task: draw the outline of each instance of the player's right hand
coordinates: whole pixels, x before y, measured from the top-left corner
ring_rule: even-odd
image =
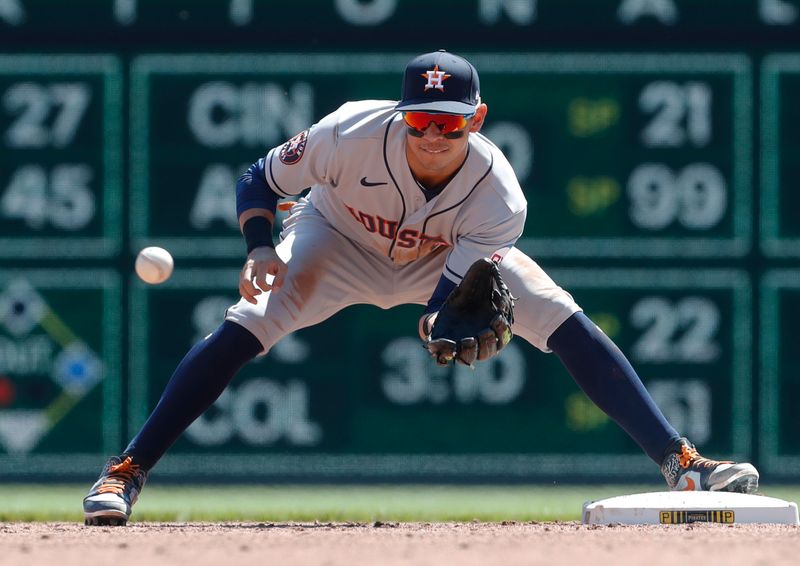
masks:
[[[256,297],[263,292],[279,289],[283,284],[288,268],[278,255],[275,249],[267,246],[254,248],[249,254],[246,261],[240,273],[239,290],[242,297],[253,305],[257,303]],[[267,282],[267,275],[275,276],[271,284]]]

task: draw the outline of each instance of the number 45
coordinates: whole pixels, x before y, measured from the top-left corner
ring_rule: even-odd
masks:
[[[61,164],[54,166],[49,175],[41,165],[29,165],[21,167],[15,171],[7,188],[0,199],[0,214],[5,218],[22,219],[29,228],[41,229],[48,223],[57,228],[73,231],[84,228],[92,219],[95,213],[95,198],[89,187],[92,177],[92,169],[86,164]]]

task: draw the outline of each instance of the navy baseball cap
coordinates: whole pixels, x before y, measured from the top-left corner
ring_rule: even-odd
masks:
[[[435,113],[446,113],[468,115],[474,113],[479,102],[479,78],[476,69],[466,59],[440,49],[439,51],[423,54],[410,61],[406,68],[402,88],[402,98],[395,108],[400,111],[417,111]]]

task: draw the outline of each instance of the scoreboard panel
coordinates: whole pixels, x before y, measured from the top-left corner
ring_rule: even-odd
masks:
[[[428,21],[446,21],[453,30],[473,29],[493,39],[516,31],[559,32],[625,33],[640,30],[665,33],[671,30],[717,35],[732,31],[797,29],[800,25],[800,1],[795,0],[605,0],[439,0],[434,3],[423,0],[300,0],[278,3],[267,0],[82,0],[79,8],[58,0],[4,0],[0,5],[0,28],[9,33],[36,35],[57,32],[76,37],[102,35],[109,29],[125,38],[125,34],[164,32],[201,33],[223,33],[227,30],[269,29],[269,33],[284,37],[302,28],[308,37],[329,37],[337,30],[373,30],[389,41],[424,37],[428,31],[420,20],[422,13]]]
[[[117,451],[122,439],[121,350],[121,292],[118,274],[110,270],[4,270],[0,271],[0,474],[6,477],[23,473],[84,473],[95,468],[109,453]]]
[[[800,133],[796,126],[800,121],[800,114],[796,102],[800,97],[800,53],[790,54],[774,54],[765,58],[762,69],[762,106],[761,113],[762,135],[762,169],[761,246],[764,253],[771,257],[800,257],[800,197],[796,188],[800,185],[800,164],[796,158],[800,151]]]
[[[0,214],[0,257],[110,258],[120,250],[122,231],[122,69],[117,57],[101,55],[0,55]]]
[[[761,414],[759,432],[761,460],[764,471],[777,476],[795,478],[800,471],[800,442],[798,438],[799,427],[796,412],[796,401],[800,392],[800,366],[796,357],[797,337],[800,332],[800,269],[777,269],[767,272],[763,277],[761,289],[761,308],[760,327],[762,338],[759,385]]]
[[[360,306],[349,308],[320,325],[294,333],[276,345],[268,355],[245,367],[217,402],[179,439],[159,466],[160,473],[178,474],[195,465],[209,475],[286,476],[322,479],[329,477],[543,477],[554,473],[625,479],[659,472],[626,434],[584,396],[554,355],[545,355],[517,337],[501,355],[471,370],[463,366],[435,367],[413,333],[421,308],[412,305],[388,311]],[[594,270],[566,269],[553,271],[554,278],[574,294],[589,315],[626,351],[668,419],[706,453],[744,458],[750,451],[750,285],[745,273],[728,270]],[[165,284],[154,288],[133,280],[131,333],[130,430],[137,430],[155,405],[171,373],[189,346],[218,327],[226,307],[236,300],[236,269],[181,271]],[[351,328],[370,328],[368,333],[352,333]],[[207,455],[213,453],[214,466],[208,463]]]
[[[529,199],[528,223],[519,247],[539,257],[741,257],[749,251],[751,238],[751,73],[748,58],[735,54],[652,55],[486,54],[466,54],[481,71],[482,96],[491,109],[484,133],[506,153]],[[265,153],[348,100],[371,98],[395,99],[398,93],[398,72],[413,55],[146,55],[133,61],[131,93],[131,228],[133,249],[160,243],[179,256],[240,257],[241,243],[231,187],[240,173]]]

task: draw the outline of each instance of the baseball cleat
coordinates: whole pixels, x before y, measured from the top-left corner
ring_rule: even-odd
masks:
[[[116,526],[123,526],[127,523],[134,505],[147,479],[147,472],[141,469],[139,465],[133,464],[131,456],[111,457],[105,465],[99,478],[83,501],[85,525]]]
[[[748,463],[737,463],[730,461],[717,461],[700,456],[695,447],[685,437],[674,442],[667,450],[660,469],[672,491],[722,491],[744,493],[754,493],[758,488],[759,473],[753,465]]]

